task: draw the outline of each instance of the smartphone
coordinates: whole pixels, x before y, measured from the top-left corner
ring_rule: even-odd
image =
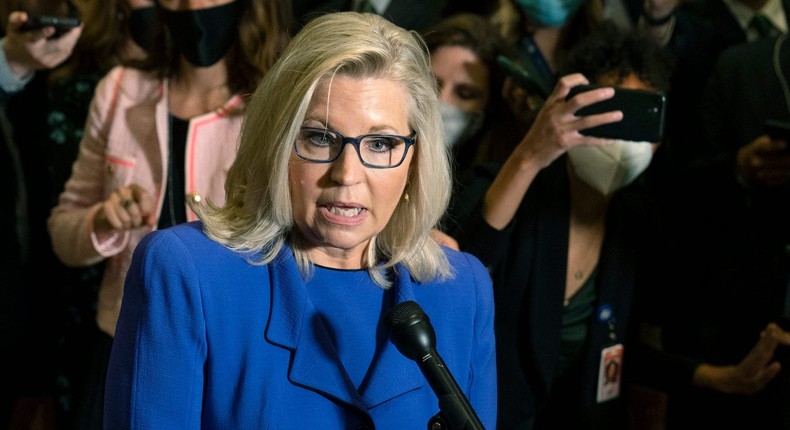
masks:
[[[619,88],[615,87],[615,94],[612,98],[598,102],[580,109],[575,114],[581,116],[601,113],[618,110],[623,111],[623,119],[618,122],[601,125],[579,131],[585,135],[603,138],[633,141],[658,142],[662,140],[664,136],[667,96],[661,92],[645,90]],[[580,85],[571,89],[566,99],[567,100],[579,93],[603,87],[595,85]]]
[[[781,120],[771,119],[766,119],[764,123],[765,132],[772,138],[781,139],[785,140],[790,146],[790,122]]]
[[[499,66],[503,68],[507,74],[513,78],[516,84],[527,90],[530,94],[534,94],[545,100],[552,90],[545,88],[539,80],[533,76],[525,69],[506,56],[498,55],[496,59]]]
[[[21,29],[24,31],[36,30],[51,26],[56,28],[56,32],[52,37],[58,37],[76,27],[80,26],[80,19],[76,17],[70,16],[33,15],[30,15],[27,21],[22,25]]]

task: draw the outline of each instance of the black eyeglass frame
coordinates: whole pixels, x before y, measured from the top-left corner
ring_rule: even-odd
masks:
[[[302,127],[299,131],[311,131],[323,133],[330,133],[338,136],[341,141],[341,149],[334,158],[327,160],[319,160],[308,158],[299,153],[297,138],[294,142],[294,150],[297,156],[301,159],[310,162],[322,164],[332,163],[340,157],[346,144],[353,144],[361,164],[365,167],[379,169],[389,169],[398,167],[402,164],[406,157],[410,147],[416,145],[416,131],[409,136],[405,136],[382,134],[366,134],[355,137],[347,137],[336,131],[328,129],[311,127]],[[406,146],[400,160],[395,164],[389,166],[385,166],[370,164],[364,161],[361,155],[360,148],[361,141],[369,137],[394,138],[403,141]]]

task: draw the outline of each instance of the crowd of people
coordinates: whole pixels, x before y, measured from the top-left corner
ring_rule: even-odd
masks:
[[[10,355],[0,396],[0,429],[209,428],[379,428],[597,429],[790,428],[790,132],[767,123],[790,125],[790,0],[570,0],[499,0],[490,6],[468,1],[152,0],[10,0],[0,4],[0,155],[9,198],[3,209],[2,337]],[[629,90],[664,97],[662,139],[602,138],[588,131],[627,120],[624,108],[585,116],[577,112]],[[79,17],[74,28],[25,27],[37,15]],[[409,352],[393,338],[392,320],[409,323]],[[409,301],[420,305],[405,315],[391,315]],[[434,373],[452,371],[453,385]],[[569,96],[581,84],[594,89]]]

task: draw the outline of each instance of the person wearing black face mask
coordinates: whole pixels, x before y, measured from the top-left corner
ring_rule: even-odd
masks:
[[[138,241],[151,230],[165,228],[195,218],[187,203],[224,203],[224,175],[236,155],[237,140],[247,99],[287,42],[291,19],[291,0],[260,1],[240,0],[159,0],[149,9],[135,10],[124,15],[130,37],[147,50],[143,59],[113,67],[99,82],[95,90],[76,162],[48,222],[54,250],[64,264],[77,267],[102,264],[94,317],[99,332],[91,379],[86,385],[93,391],[90,410],[81,419],[84,428],[100,428],[103,406],[104,377],[121,300],[126,269]]]
[[[174,11],[162,8],[162,17],[170,33],[174,47],[188,62],[197,67],[208,67],[218,62],[226,53],[237,37],[236,30],[242,9],[242,1],[235,1],[224,5],[207,9]]]

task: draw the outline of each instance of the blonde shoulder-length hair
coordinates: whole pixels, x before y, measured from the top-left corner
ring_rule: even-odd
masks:
[[[446,210],[451,191],[451,177],[448,154],[444,146],[436,85],[431,72],[426,46],[419,34],[405,30],[374,14],[350,12],[336,12],[314,18],[291,41],[278,61],[266,75],[253,95],[246,111],[237,158],[229,171],[225,185],[227,198],[224,206],[207,205],[197,209],[209,237],[233,250],[247,254],[253,264],[266,264],[272,261],[286,243],[293,248],[300,270],[308,277],[312,268],[295,230],[288,177],[289,161],[295,140],[315,90],[322,81],[336,75],[358,78],[377,77],[399,82],[407,93],[409,126],[416,132],[417,142],[410,150],[414,152],[404,195],[393,195],[399,202],[386,227],[370,241],[365,264],[375,281],[385,289],[392,284],[387,271],[400,262],[418,282],[449,278],[452,274],[446,255],[429,234]]]

